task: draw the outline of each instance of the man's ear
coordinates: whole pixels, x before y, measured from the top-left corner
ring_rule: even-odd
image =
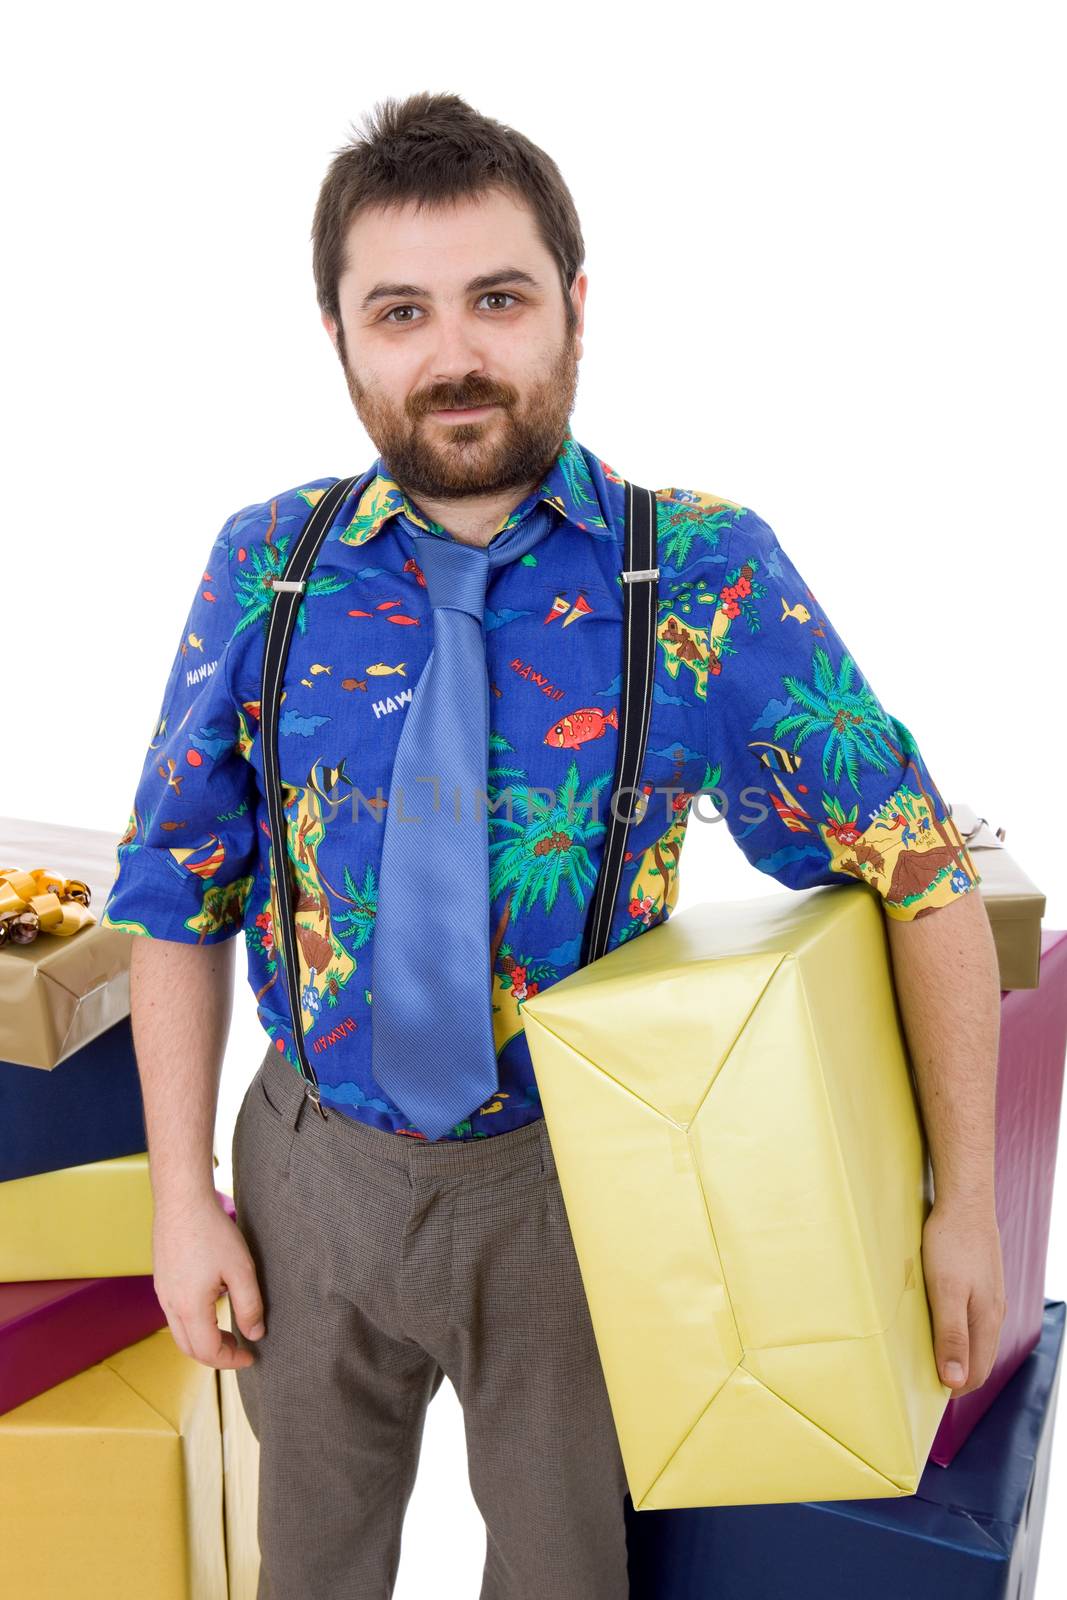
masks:
[[[333,317],[326,311],[321,312],[321,320],[335,350],[338,354],[337,325]]]
[[[576,313],[577,321],[575,328],[576,355],[579,360],[583,353],[582,337],[584,332],[584,316],[585,300],[588,283],[588,275],[584,272],[578,272],[573,282],[570,297]]]

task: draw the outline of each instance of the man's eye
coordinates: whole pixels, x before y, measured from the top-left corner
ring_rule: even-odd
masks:
[[[418,311],[420,309],[413,305],[399,305],[392,308],[380,319],[384,321],[394,320],[394,325],[398,325],[402,322],[407,323],[413,319],[407,318],[395,319],[395,313],[400,312]],[[488,291],[480,298],[484,300],[491,299],[497,300],[518,301],[518,296],[504,291]],[[499,309],[508,309],[508,307],[503,307]]]

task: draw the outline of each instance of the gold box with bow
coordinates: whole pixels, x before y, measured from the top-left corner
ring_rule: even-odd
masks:
[[[101,926],[96,919],[115,874],[117,837],[111,833],[14,818],[0,818],[0,865],[28,870],[41,866],[88,884],[93,921],[64,936],[42,927],[36,938],[24,945],[6,944],[0,951],[0,1060],[50,1070],[128,1015],[131,935]]]

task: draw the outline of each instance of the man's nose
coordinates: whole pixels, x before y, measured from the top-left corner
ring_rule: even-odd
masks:
[[[429,376],[431,381],[460,382],[469,375],[484,372],[484,354],[479,330],[470,327],[468,319],[461,316],[438,315],[436,330],[436,341],[430,360]]]

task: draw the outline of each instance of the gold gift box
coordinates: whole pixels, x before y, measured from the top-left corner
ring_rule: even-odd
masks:
[[[938,1377],[921,1262],[921,1234],[933,1190],[921,1115],[898,1016],[883,912],[868,888],[845,886],[693,907],[524,1001],[522,1014],[635,1510],[896,1496],[914,1493],[951,1392]]]
[[[979,889],[987,912],[997,952],[1001,990],[1037,988],[1040,980],[1041,926],[1046,907],[1046,897],[1026,874],[1004,844],[1005,829],[994,831],[987,820],[962,803],[954,803],[948,808],[981,877]]]
[[[74,1596],[85,1600],[254,1600],[259,1563],[254,1508],[258,1446],[219,1391],[236,1378],[184,1356],[166,1327],[0,1416],[0,1548],[3,1552],[3,1593],[27,1597]],[[223,1300],[215,1308],[221,1326],[228,1326]]]
[[[100,926],[97,921],[66,937],[44,931],[24,947],[8,943],[0,952],[0,1060],[50,1070],[130,1013],[129,970],[132,935]],[[98,917],[115,874],[117,837],[111,833],[14,818],[0,818],[0,865],[18,865],[27,870],[43,866],[84,881],[91,891],[90,911]]]

